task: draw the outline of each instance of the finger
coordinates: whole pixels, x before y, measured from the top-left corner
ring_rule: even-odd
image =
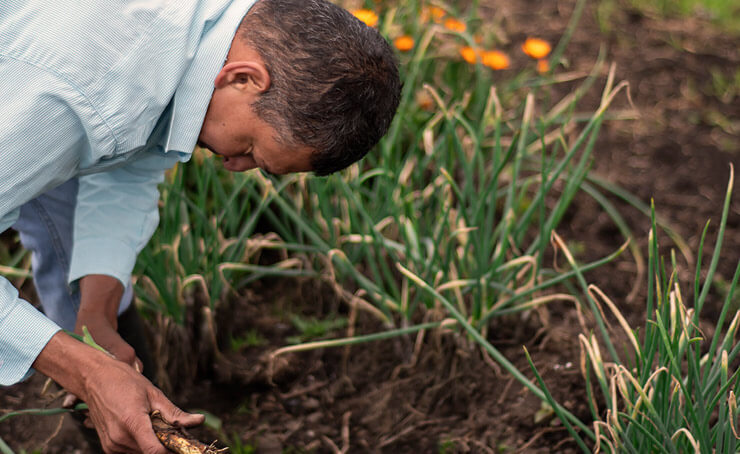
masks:
[[[91,418],[90,417],[86,417],[83,422],[83,426],[90,429],[95,429],[95,426]]]
[[[185,412],[174,405],[166,399],[152,404],[153,409],[159,410],[161,412],[162,418],[170,424],[188,427],[202,424],[205,420],[205,416],[201,414],[194,414]]]
[[[105,454],[135,454],[139,452],[136,448],[136,446],[129,446],[116,442],[108,436],[99,433],[99,435],[101,446]],[[131,441],[133,442],[133,438]]]
[[[136,420],[133,429],[132,434],[142,454],[167,454],[168,450],[161,443],[154,433],[149,416],[144,414]]]
[[[136,355],[135,351],[131,346],[121,339],[121,343],[117,343],[115,346],[115,349],[111,349],[111,352],[114,353],[114,357],[119,360],[132,366],[133,366],[138,359]]]

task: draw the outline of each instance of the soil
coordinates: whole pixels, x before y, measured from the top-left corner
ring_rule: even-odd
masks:
[[[214,368],[202,370],[195,382],[172,377],[171,397],[185,409],[202,409],[220,418],[223,430],[197,429],[193,432],[204,440],[219,439],[254,447],[258,453],[467,452],[578,452],[562,426],[533,396],[458,332],[438,332],[351,347],[287,354],[270,363],[265,356],[297,332],[281,314],[292,313],[326,318],[338,313],[354,321],[350,326],[362,333],[382,328],[361,314],[351,313],[328,286],[313,281],[267,281],[259,282],[234,301],[232,334],[259,333],[257,345],[237,348],[222,347]],[[565,54],[567,72],[591,71],[602,48],[608,61],[616,64],[616,81],[628,81],[631,99],[618,95],[612,113],[638,112],[637,118],[605,122],[595,149],[593,174],[626,190],[647,204],[652,199],[660,216],[688,245],[678,254],[681,282],[687,283],[693,273],[702,228],[711,219],[703,264],[712,251],[731,165],[740,165],[740,87],[722,92],[719,79],[731,80],[740,70],[740,37],[722,32],[699,14],[689,18],[663,20],[632,8],[624,0],[611,11],[590,2]],[[489,333],[490,342],[523,371],[529,371],[521,345],[525,345],[559,403],[588,422],[583,379],[579,371],[578,318],[574,308],[563,303],[510,319],[495,321]],[[525,37],[535,35],[557,43],[575,6],[573,1],[541,2],[481,1],[481,16],[499,28],[514,54]],[[0,422],[0,435],[16,452],[93,453],[69,416],[27,417]],[[558,232],[571,244],[580,244],[579,259],[592,260],[612,253],[624,240],[609,219],[591,198],[578,197]],[[602,288],[635,324],[644,321],[645,278],[638,276],[635,258],[626,253],[617,261],[586,275],[589,280]],[[0,390],[0,410],[59,406],[59,395],[40,391],[45,378],[38,375],[26,383]],[[740,247],[740,185],[735,185],[719,273],[724,281],[731,280]],[[645,251],[650,217],[615,197],[609,197],[627,221],[640,248]],[[712,297],[704,314],[709,327],[719,308],[720,297]],[[664,231],[659,233],[665,254],[675,245]],[[584,111],[596,105],[601,93],[583,102]],[[605,73],[597,83],[604,85]]]

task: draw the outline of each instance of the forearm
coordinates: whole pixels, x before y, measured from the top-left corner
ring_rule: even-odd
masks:
[[[85,276],[79,281],[80,291],[80,306],[78,314],[78,318],[84,320],[104,318],[115,330],[117,327],[117,320],[118,310],[124,290],[123,286],[119,280],[111,276],[94,274]]]
[[[78,396],[84,401],[88,401],[88,381],[99,367],[105,367],[106,362],[115,361],[110,356],[83,343],[61,331],[52,337],[33,363],[33,368],[54,380],[67,390]]]
[[[138,371],[142,371],[142,364],[133,348],[117,334],[118,324],[118,310],[124,290],[122,283],[117,279],[110,276],[93,274],[82,277],[79,282],[80,286],[80,306],[75,327],[75,333],[83,334],[83,327],[87,328],[95,341],[109,352],[117,359],[132,366]]]
[[[201,415],[186,414],[176,407],[156,388],[145,378],[130,367],[102,352],[72,338],[62,331],[52,337],[33,363],[34,368],[48,376],[88,404],[90,418],[99,434],[105,453],[120,452],[144,452],[154,454],[166,454],[166,450],[154,434],[149,416],[153,410],[159,410],[167,421],[187,426],[202,423],[203,419]]]

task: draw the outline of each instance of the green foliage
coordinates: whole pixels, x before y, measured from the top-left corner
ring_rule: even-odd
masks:
[[[438,449],[438,454],[446,454],[450,453],[455,452],[456,447],[456,443],[454,441],[450,440],[442,440],[444,441],[440,441]]]
[[[404,90],[398,113],[386,137],[362,163],[329,178],[296,175],[274,180],[259,173],[227,174],[210,158],[196,152],[196,165],[178,166],[162,188],[161,225],[141,255],[137,265],[137,294],[149,310],[162,313],[182,325],[191,295],[197,291],[215,311],[226,294],[266,275],[319,275],[331,282],[345,298],[375,314],[390,330],[437,306],[434,295],[418,290],[400,270],[399,266],[451,298],[457,311],[483,331],[492,317],[528,309],[556,298],[542,293],[564,280],[542,262],[552,234],[586,180],[595,141],[609,105],[625,85],[613,83],[613,70],[602,91],[602,101],[595,113],[578,112],[578,103],[602,74],[602,61],[564,98],[552,100],[557,81],[552,72],[538,75],[530,65],[509,73],[495,72],[480,64],[470,65],[459,56],[461,46],[476,45],[472,33],[483,32],[486,46],[496,46],[496,35],[485,30],[473,9],[460,20],[468,24],[464,31],[452,31],[430,20],[419,20],[420,3],[410,2],[380,12],[383,34],[410,33],[416,44],[412,51],[401,55]],[[550,56],[555,68],[586,3],[580,0],[568,28]],[[260,259],[265,251],[270,250],[272,265],[262,264]],[[258,236],[257,224],[273,232]],[[622,226],[618,212],[604,208]],[[598,188],[590,188],[588,195],[599,198]]]
[[[1,275],[12,281],[15,279],[14,284],[18,286],[27,278],[31,277],[30,268],[30,252],[20,247],[20,241],[16,233],[8,240],[0,241],[0,275]]]
[[[253,454],[257,453],[257,449],[255,445],[247,443],[242,442],[239,436],[235,433],[230,440],[233,440],[229,444],[229,452],[233,454]]]
[[[736,98],[740,97],[740,67],[737,67],[734,72],[730,74],[726,74],[717,67],[710,68],[711,79],[709,83],[709,88],[707,91],[725,104],[729,104],[735,101]]]
[[[264,275],[312,275],[328,281],[348,303],[378,317],[387,331],[345,339],[320,340],[348,323],[344,318],[310,319],[294,317],[292,322],[301,334],[293,340],[302,343],[273,352],[274,356],[287,352],[364,342],[431,328],[461,329],[537,397],[548,403],[575,436],[577,430],[596,440],[593,432],[529,380],[485,338],[492,318],[526,310],[557,299],[574,300],[573,296],[556,293],[561,284],[611,260],[623,251],[565,273],[546,267],[544,259],[561,221],[577,194],[593,198],[627,238],[630,233],[617,211],[606,201],[601,188],[587,181],[594,145],[609,106],[626,86],[615,82],[613,67],[601,88],[601,101],[595,110],[581,111],[580,102],[600,80],[604,70],[601,57],[591,73],[567,81],[573,89],[558,98],[558,64],[586,2],[580,0],[571,22],[550,57],[551,69],[538,75],[533,65],[499,73],[479,63],[470,65],[459,56],[461,46],[477,46],[473,33],[482,32],[484,45],[495,48],[498,39],[478,19],[474,8],[458,17],[468,25],[464,31],[452,31],[432,21],[419,21],[420,3],[412,1],[380,11],[380,30],[391,38],[403,33],[414,38],[415,48],[401,56],[404,91],[399,111],[388,133],[362,162],[326,179],[301,174],[277,178],[258,173],[226,174],[211,158],[196,156],[197,165],[180,166],[169,176],[162,192],[161,226],[139,260],[137,292],[150,310],[161,312],[183,324],[190,297],[196,289],[205,297],[211,310],[218,310],[220,298]],[[232,341],[236,347],[252,341],[244,338]],[[414,325],[413,320],[432,320]]]
[[[267,343],[267,339],[263,336],[255,329],[250,329],[240,336],[230,338],[231,351],[238,351],[245,347],[257,347],[265,345]]]
[[[494,317],[528,310],[556,299],[573,300],[573,296],[557,293],[558,286],[577,277],[575,272],[562,273],[546,266],[544,260],[555,232],[577,194],[593,197],[626,237],[630,234],[620,216],[605,200],[599,187],[591,185],[584,191],[594,146],[609,105],[627,85],[614,81],[614,68],[605,72],[601,57],[591,73],[565,80],[557,76],[561,56],[574,30],[586,1],[580,0],[568,27],[550,56],[551,69],[538,75],[533,64],[504,72],[465,62],[460,56],[461,46],[478,46],[474,34],[480,32],[488,49],[499,44],[495,32],[482,26],[474,7],[466,13],[444,5],[448,15],[455,11],[467,26],[464,31],[453,31],[419,16],[423,4],[413,1],[381,10],[379,29],[391,39],[404,33],[414,38],[415,48],[400,55],[404,87],[400,109],[386,136],[362,162],[326,179],[301,174],[276,178],[256,172],[228,176],[207,156],[195,165],[178,167],[164,185],[161,227],[139,260],[137,290],[148,307],[184,323],[189,292],[196,288],[208,299],[211,311],[219,309],[219,298],[264,275],[313,275],[328,281],[346,302],[379,318],[387,331],[345,339],[305,341],[324,336],[347,323],[342,319],[312,320],[294,319],[302,344],[281,349],[276,354],[362,342],[438,327],[460,329],[542,400],[547,397],[485,339],[489,323]],[[580,105],[584,96],[603,80],[599,107],[583,111]],[[587,428],[554,402],[553,409],[587,433]],[[622,249],[602,260],[582,265],[582,270],[600,266],[622,253]],[[559,83],[575,87],[558,96]],[[272,264],[260,259],[265,250],[269,250]],[[271,234],[257,236],[257,225]],[[415,325],[413,320],[432,320]]]
[[[738,16],[740,12],[740,8],[736,0],[656,0],[644,1],[639,2],[635,1],[634,4],[638,7],[650,7],[654,8],[663,15],[698,15],[706,17],[724,27],[729,31],[736,33],[740,33],[740,20]]]
[[[664,17],[687,16],[697,16],[705,18],[711,21],[728,32],[736,35],[740,34],[740,8],[736,0],[631,0],[627,1],[613,0],[599,0],[597,6],[598,14],[602,30],[609,30],[608,22],[610,15],[620,8],[630,7],[642,11],[650,12]]]
[[[317,262],[330,265],[330,274],[343,286],[352,281],[359,289],[354,298],[370,301],[377,309],[376,316],[389,325],[435,307],[435,298],[425,292],[419,292],[396,270],[399,265],[452,298],[457,309],[481,330],[492,316],[528,309],[544,301],[533,296],[548,287],[538,284],[556,273],[545,268],[542,261],[552,235],[586,177],[595,140],[610,102],[625,85],[614,85],[611,77],[604,88],[602,103],[597,112],[584,115],[576,111],[578,102],[595,81],[601,65],[573,92],[549,108],[550,90],[557,81],[522,70],[507,78],[479,65],[470,65],[459,58],[456,49],[473,41],[471,32],[453,33],[443,28],[419,23],[414,2],[389,11],[382,21],[383,30],[406,26],[418,44],[411,54],[403,56],[404,93],[399,112],[386,137],[364,161],[340,175],[319,179],[302,176],[288,177],[294,181],[280,192],[266,181],[262,189],[270,192],[278,210],[265,212],[279,236],[291,245],[311,244],[322,258]],[[417,102],[424,95],[435,105],[431,106]]]
[[[643,453],[648,452],[681,453],[737,452],[740,447],[735,426],[740,388],[740,369],[736,368],[740,345],[735,340],[740,320],[740,312],[731,309],[740,274],[740,262],[731,283],[721,290],[725,300],[713,334],[710,338],[700,330],[700,317],[708,296],[717,281],[714,277],[720,257],[730,204],[734,177],[731,173],[718,233],[710,264],[704,272],[699,259],[692,287],[694,295],[692,305],[683,300],[680,284],[676,281],[677,267],[674,254],[671,261],[673,272],[669,273],[664,262],[658,255],[657,226],[654,215],[649,247],[648,293],[646,303],[647,321],[639,331],[632,328],[613,303],[596,286],[588,286],[579,270],[579,279],[593,308],[592,312],[600,328],[596,333],[582,334],[579,338],[584,351],[582,361],[598,448],[607,452]],[[629,341],[626,354],[619,355],[599,301],[606,305]],[[700,242],[698,257],[702,255],[707,228]],[[535,369],[542,391],[548,391]],[[576,262],[567,254],[571,267],[577,268]],[[608,355],[602,355],[601,346],[606,346]],[[604,402],[605,409],[599,409],[597,402]],[[570,420],[558,414],[566,424]],[[581,436],[572,432],[579,441]]]
[[[289,249],[273,235],[256,234],[256,224],[270,203],[271,196],[262,192],[257,182],[259,175],[226,172],[212,157],[206,157],[202,150],[197,150],[192,165],[176,167],[169,175],[161,190],[160,225],[149,243],[139,256],[135,272],[139,276],[136,283],[137,295],[148,310],[164,314],[179,324],[184,323],[187,296],[197,292],[215,310],[228,292],[263,276],[274,275],[292,276],[310,274],[294,267],[296,260],[287,260],[270,267],[257,266],[261,252],[273,249],[284,251]],[[298,246],[298,250],[311,249]]]
[[[294,327],[298,330],[300,334],[296,336],[292,336],[287,339],[288,343],[292,344],[296,344],[322,338],[334,331],[347,326],[347,319],[343,317],[332,316],[326,319],[320,319],[313,317],[305,318],[295,314],[291,316],[291,321]]]

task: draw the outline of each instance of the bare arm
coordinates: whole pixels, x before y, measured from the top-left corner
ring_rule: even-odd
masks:
[[[75,330],[77,334],[82,334],[82,327],[86,326],[96,342],[121,361],[130,365],[140,372],[142,371],[142,363],[136,356],[134,349],[120,337],[117,331],[118,309],[124,291],[123,286],[118,279],[105,275],[87,275],[80,280],[80,290],[81,298]]]
[[[160,443],[153,432],[149,414],[158,409],[166,420],[187,426],[203,423],[203,416],[185,413],[170,402],[163,393],[130,366],[76,340],[62,331],[53,336],[34,362],[33,367],[51,378],[87,403],[90,409],[90,415],[106,453],[123,452],[141,452],[145,454],[166,454],[167,450]]]

